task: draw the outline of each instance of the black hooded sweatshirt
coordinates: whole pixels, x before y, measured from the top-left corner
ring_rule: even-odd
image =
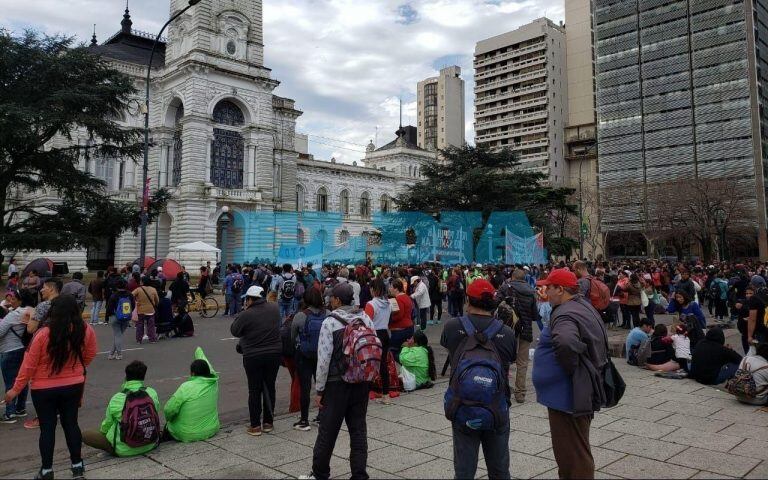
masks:
[[[724,346],[725,342],[725,337],[723,331],[718,328],[713,328],[706,333],[706,337],[695,346],[692,356],[692,371],[694,379],[700,383],[707,385],[711,385],[715,384],[718,375],[723,366],[729,363],[733,363],[740,364],[742,357],[737,352]]]

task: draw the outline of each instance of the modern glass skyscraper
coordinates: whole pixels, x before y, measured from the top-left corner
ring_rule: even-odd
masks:
[[[766,237],[766,146],[764,142],[768,113],[765,109],[768,81],[768,0],[593,0],[593,10],[596,74],[596,87],[602,227],[606,232],[628,232],[640,230],[644,198],[628,194],[626,187],[631,184],[654,185],[684,181],[728,178],[754,194],[746,201],[749,221],[754,227],[762,259],[768,257]]]

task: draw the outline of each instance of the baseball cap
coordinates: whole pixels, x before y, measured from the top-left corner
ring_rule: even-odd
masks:
[[[576,288],[578,284],[575,274],[566,268],[560,269],[553,269],[546,279],[537,281],[536,284],[539,286],[545,286],[552,285],[561,286],[567,288]]]
[[[257,298],[262,297],[264,290],[262,287],[258,286],[251,286],[247,291],[242,297],[243,298],[248,297],[252,297]]]
[[[494,295],[496,291],[491,283],[487,280],[480,278],[475,280],[471,283],[467,289],[467,296],[481,300],[483,293],[489,293],[490,295]]]
[[[351,305],[354,297],[354,293],[353,288],[349,283],[343,282],[345,283],[340,283],[333,287],[332,291],[331,296],[337,298],[341,301],[343,305]]]

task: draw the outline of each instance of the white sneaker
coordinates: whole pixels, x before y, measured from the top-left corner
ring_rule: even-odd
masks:
[[[113,360],[115,359],[115,355],[114,353],[110,353],[109,357],[108,355],[108,360]]]
[[[123,358],[124,357],[120,354],[116,355],[114,359],[118,361],[122,360]]]

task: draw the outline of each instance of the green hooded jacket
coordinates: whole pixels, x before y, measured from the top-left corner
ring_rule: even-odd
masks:
[[[219,375],[214,370],[201,348],[199,346],[195,352],[195,359],[201,359],[208,362],[213,377],[191,377],[178,388],[165,405],[164,412],[167,423],[166,427],[171,435],[178,441],[186,443],[204,440],[213,436],[219,431],[220,427],[218,412],[219,384]]]
[[[121,440],[120,423],[127,395],[123,391],[135,392],[144,386],[144,382],[137,380],[123,382],[119,392],[112,396],[106,410],[106,415],[100,427],[100,431],[113,446],[118,457],[129,457],[144,454],[149,452],[156,448],[157,444],[150,444],[142,447],[130,448]],[[146,392],[154,402],[158,415],[160,411],[160,404],[157,393],[154,389],[147,387]]]
[[[430,381],[429,374],[429,359],[427,350],[424,347],[418,346],[411,347],[403,346],[400,352],[399,359],[402,367],[406,368],[409,372],[413,373],[416,378],[416,383],[417,387],[421,386]]]

